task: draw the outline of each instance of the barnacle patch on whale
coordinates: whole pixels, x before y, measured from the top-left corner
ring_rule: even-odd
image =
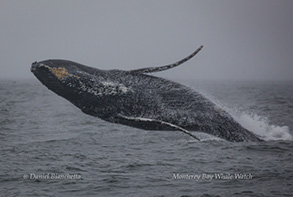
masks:
[[[67,71],[64,67],[52,68],[51,67],[49,68],[54,75],[59,79],[61,80],[68,76],[77,78],[78,79],[81,77],[74,75],[73,75],[67,72]]]

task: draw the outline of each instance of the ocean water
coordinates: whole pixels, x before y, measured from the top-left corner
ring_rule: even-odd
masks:
[[[198,133],[203,141],[199,142],[180,132],[172,131],[146,131],[116,124],[112,124],[84,114],[69,102],[50,91],[35,79],[19,81],[0,81],[0,196],[206,196],[293,196],[293,143],[292,139],[293,123],[293,82],[210,82],[182,81],[187,85],[200,92],[226,110],[241,124],[248,129],[261,136],[266,141],[259,143],[245,142],[233,143]]]

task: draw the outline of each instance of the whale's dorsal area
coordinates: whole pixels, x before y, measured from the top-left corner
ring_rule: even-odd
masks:
[[[138,69],[128,71],[133,74],[135,73],[139,74],[146,73],[158,72],[170,69],[178,66],[187,61],[196,55],[203,47],[204,46],[200,46],[199,48],[190,55],[183,59],[172,64],[167,65],[158,67],[150,67]]]

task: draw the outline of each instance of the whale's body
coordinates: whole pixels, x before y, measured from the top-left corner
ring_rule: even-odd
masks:
[[[158,77],[152,76],[144,73],[162,71],[177,66],[194,56],[200,49],[181,61],[163,67],[140,69],[130,71],[114,70],[101,70],[70,61],[66,60],[48,60],[40,62],[33,62],[31,70],[40,81],[51,90],[69,101],[82,110],[86,114],[97,117],[109,122],[121,124],[147,130],[179,130],[197,138],[188,131],[200,131],[231,141],[260,141],[259,138],[236,122],[230,115],[203,96],[190,88],[175,82]]]

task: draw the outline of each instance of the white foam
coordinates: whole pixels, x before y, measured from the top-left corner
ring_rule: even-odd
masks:
[[[293,138],[291,134],[288,126],[280,126],[271,124],[268,118],[266,117],[261,116],[253,112],[250,112],[240,111],[236,109],[232,109],[222,104],[216,99],[208,94],[206,94],[207,98],[208,98],[217,105],[221,108],[228,112],[234,119],[236,121],[242,125],[245,128],[259,136],[263,139],[267,141],[272,140],[293,140]]]
[[[232,115],[234,119],[238,122],[245,128],[254,133],[258,135],[263,139],[267,141],[268,140],[293,140],[293,138],[291,134],[288,126],[280,126],[274,125],[270,123],[269,122],[268,118],[260,116],[254,113],[242,112],[238,112],[238,113],[230,109],[224,109],[226,110]]]
[[[196,134],[195,135],[199,138],[200,138],[201,141],[209,141],[211,140],[214,141],[212,140],[217,141],[226,141],[223,139],[209,134],[202,132],[198,131],[194,133]]]

